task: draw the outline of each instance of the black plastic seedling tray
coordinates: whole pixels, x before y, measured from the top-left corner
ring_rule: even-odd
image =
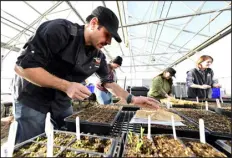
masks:
[[[129,150],[127,148],[128,138],[129,140],[128,135],[127,133],[125,140],[124,146],[123,150],[124,148],[122,155],[122,157],[125,157],[126,155],[127,150]],[[155,136],[160,136],[161,135],[165,136],[169,136],[173,138],[173,135],[167,134],[154,134],[156,135],[152,134],[151,137],[151,141],[153,146],[155,146],[154,139]],[[186,148],[186,147],[179,137],[177,137],[177,140],[182,144],[184,149]],[[140,133],[133,133],[136,135],[140,135]],[[195,157],[195,155],[191,155],[191,157]],[[144,136],[147,136],[145,133]],[[156,157],[158,156],[154,156],[152,157]]]
[[[140,107],[135,105],[119,104],[114,104],[112,105],[118,106],[122,106],[122,111],[135,111],[140,110]]]
[[[199,138],[199,129],[197,125],[193,122],[191,120],[184,118],[186,117],[180,116],[185,122],[183,122],[184,124],[186,123],[188,124],[184,127],[179,127],[177,126],[175,127],[177,136],[193,138]],[[154,134],[171,134],[173,133],[172,126],[158,125],[152,124],[151,127],[151,133]],[[146,124],[141,124],[141,128],[142,127],[146,130],[143,132],[147,133],[148,129],[148,125]],[[193,126],[197,129],[190,129],[189,127],[185,127],[189,125]],[[206,136],[208,136],[210,131],[206,130],[205,131]],[[185,128],[187,129],[182,129]]]
[[[115,116],[113,120],[109,123],[90,122],[85,120],[80,120],[80,132],[89,133],[93,133],[98,134],[105,135],[109,134],[113,126],[120,114],[121,110],[122,109],[120,109]],[[67,116],[64,120],[66,124],[67,130],[70,131],[75,132],[76,130],[76,121],[75,119],[71,119],[68,117]],[[83,111],[83,110],[74,114],[74,115],[79,113]]]
[[[226,140],[218,140],[214,143],[220,148],[218,149],[222,149],[220,150],[227,154],[228,157],[231,157],[232,151],[231,150],[231,146],[225,143]],[[231,143],[231,140],[230,141]]]
[[[231,102],[230,105],[229,105],[227,102],[225,106],[225,104],[220,105],[223,107],[222,108],[221,108],[217,108],[216,103],[214,104],[216,105],[209,105],[208,109],[209,107],[209,111],[210,110],[222,115],[229,116],[227,117],[232,117],[232,111],[231,110],[227,110],[223,109],[224,106],[225,107],[227,107],[228,105],[228,107],[231,106]]]
[[[185,146],[187,146],[187,142],[185,141],[191,141],[200,143],[199,137],[198,139],[196,139],[185,137],[180,137],[179,139],[183,142]],[[215,151],[224,153],[227,157],[228,155],[228,153],[223,151],[221,151],[216,148],[208,142],[206,142],[206,144],[213,148]],[[200,156],[195,153],[194,154],[198,157],[198,156]],[[203,157],[202,154],[201,156]],[[216,156],[211,156],[214,157]]]
[[[205,131],[210,133],[209,134],[207,137],[207,138],[211,140],[215,140],[216,141],[218,139],[227,139],[225,140],[231,139],[231,133],[226,133],[216,132],[211,129],[205,125]],[[190,121],[196,125],[199,126],[199,123],[193,119],[185,115],[181,112],[174,109],[171,110],[176,113],[180,116],[181,116]],[[214,113],[216,112],[208,111]]]
[[[76,140],[76,137],[75,137],[66,144],[68,145],[62,146],[54,145],[54,148],[58,148],[60,149],[59,152],[54,155],[54,157],[59,157],[63,155],[61,154],[67,150],[72,151],[76,153],[80,153],[85,154],[87,155],[97,157],[95,156],[106,157],[112,157],[116,143],[116,140],[112,138],[99,136],[93,135],[84,134],[80,134],[81,137],[86,136],[90,138],[97,138],[101,140],[110,140],[111,142],[110,148],[109,149],[107,153],[102,152],[90,151],[92,150],[77,149],[70,147]],[[15,146],[15,148],[16,152],[19,148],[23,147],[29,143],[33,143],[38,144],[43,146],[47,146],[46,141],[44,142],[37,142],[38,138],[46,137],[46,135],[47,134],[43,133],[39,135],[30,139]],[[59,134],[60,133],[68,135],[72,135],[75,136],[75,133],[72,132],[60,131],[55,130],[54,133],[54,134],[57,133]],[[46,154],[45,152],[45,156],[43,155],[39,155],[41,158],[41,156],[44,157],[47,155]],[[22,156],[24,155],[26,154],[22,154]],[[27,151],[24,152],[28,153]]]
[[[207,101],[210,102],[216,102],[216,99],[220,99],[218,98],[209,98],[205,99],[203,98],[199,98],[198,101],[200,102],[204,101],[203,102]],[[231,98],[223,98],[223,102],[226,103],[231,103]],[[196,98],[186,98],[183,100],[196,101]]]

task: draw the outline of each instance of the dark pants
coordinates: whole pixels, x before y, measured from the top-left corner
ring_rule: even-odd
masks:
[[[46,114],[42,113],[31,108],[20,103],[21,102],[16,102],[15,105],[15,119],[18,123],[18,127],[16,137],[16,139],[15,144],[20,143],[35,136],[45,132],[45,124]],[[54,129],[59,129],[63,126],[65,125],[64,120],[64,118],[72,114],[73,113],[73,109],[71,105],[68,109],[55,113],[56,114],[51,113],[51,121],[54,125]]]

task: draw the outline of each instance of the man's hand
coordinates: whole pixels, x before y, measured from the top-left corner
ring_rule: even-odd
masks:
[[[160,105],[160,104],[161,103],[156,100],[152,98],[140,96],[141,97],[137,97],[133,96],[132,98],[132,102],[134,105],[138,105],[142,107],[147,107],[155,109],[158,109]]]
[[[83,99],[88,98],[91,94],[91,93],[88,89],[88,88],[83,85],[79,83],[74,82],[70,82],[70,83],[65,92],[66,92],[66,93],[70,98],[74,99],[85,100]]]
[[[212,87],[208,85],[203,84],[205,85],[201,85],[201,89],[207,89]]]
[[[216,83],[212,85],[214,86],[213,87],[217,88],[221,88],[222,86],[220,84]]]

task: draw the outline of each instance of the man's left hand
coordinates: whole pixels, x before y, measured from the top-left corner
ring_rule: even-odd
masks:
[[[155,109],[158,109],[160,105],[160,102],[152,98],[140,96],[138,97],[133,96],[132,100],[132,104],[137,105],[143,107]]]

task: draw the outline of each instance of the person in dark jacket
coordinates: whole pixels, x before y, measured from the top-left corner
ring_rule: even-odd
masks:
[[[128,104],[133,103],[142,106],[147,104],[156,109],[159,104],[155,99],[144,97],[137,97],[133,96],[124,90],[112,80],[110,80],[105,55],[100,49],[106,45],[110,45],[112,37],[120,43],[121,39],[117,32],[119,25],[118,17],[109,9],[105,7],[99,6],[87,17],[85,25],[79,25],[64,19],[57,19],[44,22],[38,28],[33,36],[27,41],[21,54],[17,59],[15,67],[15,71],[17,75],[15,79],[14,93],[15,103],[15,119],[18,123],[18,128],[15,142],[19,143],[44,132],[46,115],[49,111],[55,127],[59,129],[64,125],[64,118],[72,114],[73,110],[71,104],[71,99],[83,100],[92,94],[87,87],[81,84],[81,83],[95,72],[100,79],[102,86],[109,90],[118,97],[126,100]]]
[[[187,79],[186,79],[188,90],[187,88],[187,92],[188,98],[196,98],[196,97],[205,99],[206,98],[211,98],[211,89],[212,87],[219,88],[222,86],[214,79],[214,73],[212,69],[208,67],[210,67],[213,61],[213,58],[210,56],[206,55],[202,55],[197,61],[196,66],[197,67],[188,71],[187,72]]]
[[[176,70],[170,67],[166,69],[165,70],[165,71],[154,78],[153,77],[152,84],[152,85],[147,95],[150,97],[154,98],[159,99],[169,98],[173,96],[171,96],[173,82],[172,77],[175,77]]]
[[[111,104],[112,102],[112,96],[111,92],[110,92],[105,88],[102,86],[101,87],[101,82],[98,82],[96,85],[95,94],[96,92],[97,102],[100,104],[105,104],[103,105]],[[108,70],[110,75],[108,76],[115,82],[117,82],[117,78],[115,69],[119,68],[122,64],[123,59],[121,58],[123,57],[117,56],[116,58],[111,61],[110,62],[108,65]]]

